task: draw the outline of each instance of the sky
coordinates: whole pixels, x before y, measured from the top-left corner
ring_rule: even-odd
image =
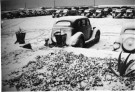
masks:
[[[45,6],[46,7],[53,7],[54,5],[54,0],[1,0],[1,6],[2,10],[7,10],[11,9],[24,8],[24,7],[29,8],[33,8]],[[75,6],[90,5],[88,6],[94,5],[94,0],[55,0],[55,5],[58,6]],[[98,5],[135,5],[135,0],[95,0],[95,4]]]

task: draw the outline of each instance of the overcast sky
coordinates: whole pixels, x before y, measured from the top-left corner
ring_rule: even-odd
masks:
[[[32,8],[39,7],[43,6],[50,7],[54,6],[54,0],[1,0],[2,2],[2,9],[13,9],[20,8],[24,8],[26,4],[27,9],[28,8]],[[76,6],[87,5],[91,6],[89,5],[94,5],[94,0],[55,0],[55,5],[58,6]],[[135,5],[135,0],[95,0],[97,6],[98,5]]]

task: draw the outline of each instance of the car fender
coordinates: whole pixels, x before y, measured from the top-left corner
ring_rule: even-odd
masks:
[[[68,45],[71,46],[75,46],[81,37],[85,38],[84,37],[84,34],[82,32],[78,32],[72,36],[71,37],[67,42]]]
[[[97,28],[95,28],[94,30],[93,28],[93,33],[91,39],[95,39],[96,34],[99,30],[99,32],[101,31]]]
[[[89,40],[85,41],[85,44],[87,44],[91,42],[97,43],[96,42],[96,38],[95,37],[97,32],[99,31],[100,33],[100,30],[96,28],[94,28],[93,31],[91,38]]]

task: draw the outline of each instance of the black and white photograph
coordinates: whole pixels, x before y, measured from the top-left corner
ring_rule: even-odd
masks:
[[[108,91],[135,91],[135,0],[1,0],[1,67],[1,92],[28,92],[32,91],[36,92],[41,91]]]

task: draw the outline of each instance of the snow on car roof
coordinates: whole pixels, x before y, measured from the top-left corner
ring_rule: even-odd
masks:
[[[82,16],[66,16],[59,18],[59,20],[57,21],[65,20],[73,22],[78,19],[86,18],[88,17]]]
[[[122,34],[126,31],[125,30],[129,29],[133,30],[134,29],[135,31],[135,25],[133,21],[133,23],[131,22],[132,23],[127,23],[122,26],[121,33],[119,34]]]

